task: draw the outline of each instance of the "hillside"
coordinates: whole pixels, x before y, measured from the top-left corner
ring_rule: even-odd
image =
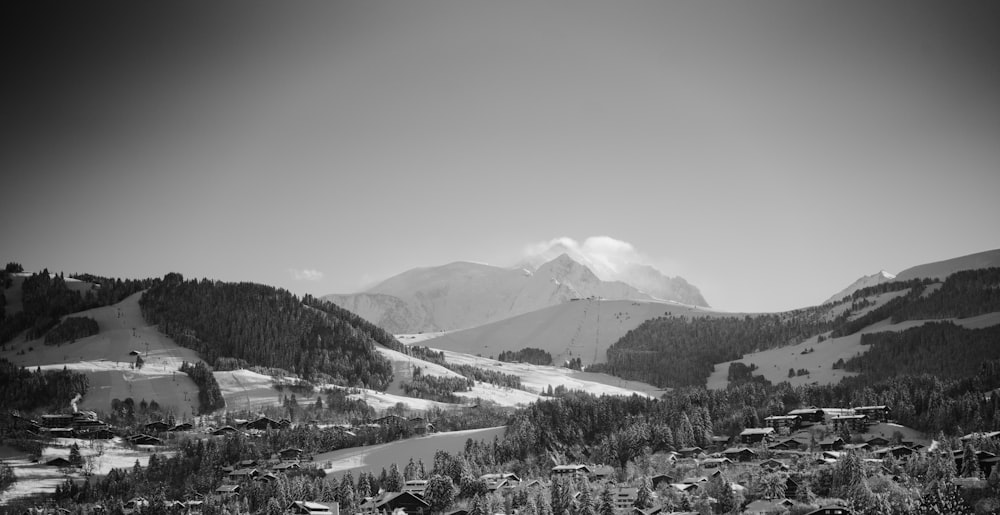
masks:
[[[894,280],[895,276],[883,270],[875,274],[864,276],[860,278],[844,289],[825,300],[822,304],[830,304],[841,300],[851,295],[860,290]]]
[[[411,333],[471,328],[552,306],[573,299],[591,297],[609,299],[654,300],[654,296],[622,281],[601,279],[589,268],[564,253],[535,266],[526,263],[524,267],[504,268],[475,263],[461,262],[435,267],[413,269],[388,279],[362,293],[328,295],[322,298],[354,312],[393,333]],[[699,293],[696,298],[686,295],[670,294],[672,283],[655,288],[656,298],[667,300],[694,299],[703,303]],[[636,269],[634,276],[652,284],[656,282],[655,270]],[[687,292],[694,287],[678,288]]]
[[[183,348],[142,319],[139,304],[140,292],[114,305],[87,310],[73,315],[93,318],[99,325],[99,334],[61,345],[45,345],[42,338],[9,344],[0,355],[18,365],[46,369],[60,369],[64,367],[86,374],[91,386],[79,406],[83,409],[106,411],[110,409],[112,399],[156,400],[163,408],[172,408],[178,416],[198,413],[198,387],[184,374],[177,372],[183,361],[199,361],[198,354],[190,349]],[[141,369],[131,368],[136,358],[128,353],[134,350],[141,354],[145,363]],[[70,399],[65,401],[68,408]]]
[[[997,249],[915,266],[904,270],[897,274],[895,280],[902,281],[919,278],[926,278],[941,280],[954,273],[961,271],[996,267],[1000,267],[1000,249]]]
[[[580,358],[583,365],[605,362],[608,347],[645,321],[669,313],[697,316],[729,316],[718,312],[670,303],[645,301],[580,299],[563,303],[482,326],[448,333],[424,340],[421,344],[432,348],[476,355],[496,357],[503,351],[516,351],[527,347],[538,348],[551,353],[554,363],[559,364],[573,358]]]

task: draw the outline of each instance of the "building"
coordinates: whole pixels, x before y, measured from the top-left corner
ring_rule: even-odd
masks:
[[[744,447],[735,447],[724,450],[721,454],[732,461],[746,462],[752,460],[756,457],[756,453],[754,450]]]
[[[171,426],[165,422],[161,421],[156,421],[145,424],[145,429],[150,432],[157,433],[161,432],[165,432],[169,430]]]
[[[678,450],[678,454],[683,458],[691,458],[703,453],[705,451],[700,447],[695,446],[689,447],[682,448]]]
[[[776,433],[775,429],[772,427],[767,427],[765,428],[745,428],[740,434],[740,442],[745,445],[749,445],[758,443],[772,439]]]
[[[765,418],[765,423],[779,432],[785,431],[785,433],[796,430],[801,425],[802,417],[798,415],[780,415],[778,416],[770,416]]]
[[[638,488],[632,487],[619,486],[613,493],[614,504],[616,509],[621,510],[627,510],[632,508],[638,498]]]
[[[826,451],[834,451],[842,449],[844,447],[845,443],[843,439],[839,437],[829,437],[817,442],[821,450]]]
[[[269,418],[270,417],[263,416],[253,421],[246,423],[246,429],[251,430],[256,430],[279,429],[281,426],[279,422]]]
[[[294,501],[284,510],[288,513],[299,515],[339,515],[339,505],[328,506],[323,504],[306,501]]]
[[[849,509],[849,508],[841,506],[825,506],[813,511],[807,513],[806,515],[853,515],[854,512]]]
[[[812,407],[796,409],[788,412],[788,416],[799,416],[802,422],[813,423],[822,423],[825,418],[825,413],[822,409],[812,406]]]
[[[224,497],[228,497],[238,495],[241,491],[241,485],[235,484],[225,484],[218,487],[214,492],[219,495]]]
[[[580,464],[572,464],[570,465],[558,465],[553,467],[550,471],[550,475],[557,476],[578,476],[583,475],[588,476],[591,474],[591,470],[588,466]]]
[[[430,513],[430,507],[429,503],[409,492],[387,492],[363,502],[361,508],[362,513],[376,514],[377,513],[385,513],[390,514],[400,510],[409,515],[424,515]]]
[[[303,450],[299,448],[290,448],[292,447],[278,450],[278,454],[282,460],[296,460],[301,459],[303,454]]]
[[[866,415],[870,421],[877,422],[888,422],[891,413],[889,408],[884,405],[878,405],[876,406],[862,406],[853,408],[854,413],[857,415]]]
[[[700,464],[703,468],[719,468],[725,466],[731,465],[732,461],[726,457],[720,458],[707,458],[701,461]]]
[[[836,416],[832,418],[832,420],[834,431],[838,431],[845,427],[855,432],[863,432],[867,430],[869,420],[867,415],[852,415]]]
[[[404,483],[402,491],[410,493],[421,497],[422,498],[424,494],[428,484],[429,480],[409,480]]]

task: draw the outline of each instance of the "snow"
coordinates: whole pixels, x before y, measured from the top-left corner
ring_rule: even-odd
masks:
[[[896,281],[904,281],[916,278],[929,278],[941,280],[958,271],[995,267],[1000,267],[1000,249],[996,249],[978,253],[912,267],[900,272],[896,277]]]

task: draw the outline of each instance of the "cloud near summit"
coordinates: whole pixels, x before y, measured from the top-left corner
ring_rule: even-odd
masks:
[[[651,260],[639,253],[632,244],[607,236],[592,236],[585,239],[582,243],[568,237],[561,237],[550,240],[527,245],[524,249],[523,256],[530,264],[537,266],[564,253],[592,269],[593,272],[603,279],[607,280],[612,278],[622,271],[630,264],[650,264]]]

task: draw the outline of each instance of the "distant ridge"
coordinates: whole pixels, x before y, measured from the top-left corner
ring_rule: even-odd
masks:
[[[863,276],[847,287],[823,302],[822,304],[827,304],[835,302],[847,297],[860,290],[894,280],[897,277],[883,270],[875,274]]]
[[[440,266],[412,269],[392,277],[361,293],[325,295],[324,299],[353,312],[394,334],[443,331],[471,328],[581,298],[619,299],[648,301],[660,299],[685,302],[676,298],[662,298],[670,293],[671,284],[679,285],[675,289],[695,293],[696,300],[703,300],[695,288],[681,278],[669,279],[654,270],[638,270],[637,275],[655,278],[653,272],[668,283],[651,293],[621,281],[602,280],[591,269],[564,252],[540,264],[524,263],[517,267],[505,268],[470,262],[456,262]],[[684,299],[691,299],[691,295],[685,294]]]
[[[1000,267],[1000,249],[996,249],[916,266],[904,270],[895,276],[897,281],[904,281],[919,278],[943,279],[952,274],[959,271],[996,267]]]

